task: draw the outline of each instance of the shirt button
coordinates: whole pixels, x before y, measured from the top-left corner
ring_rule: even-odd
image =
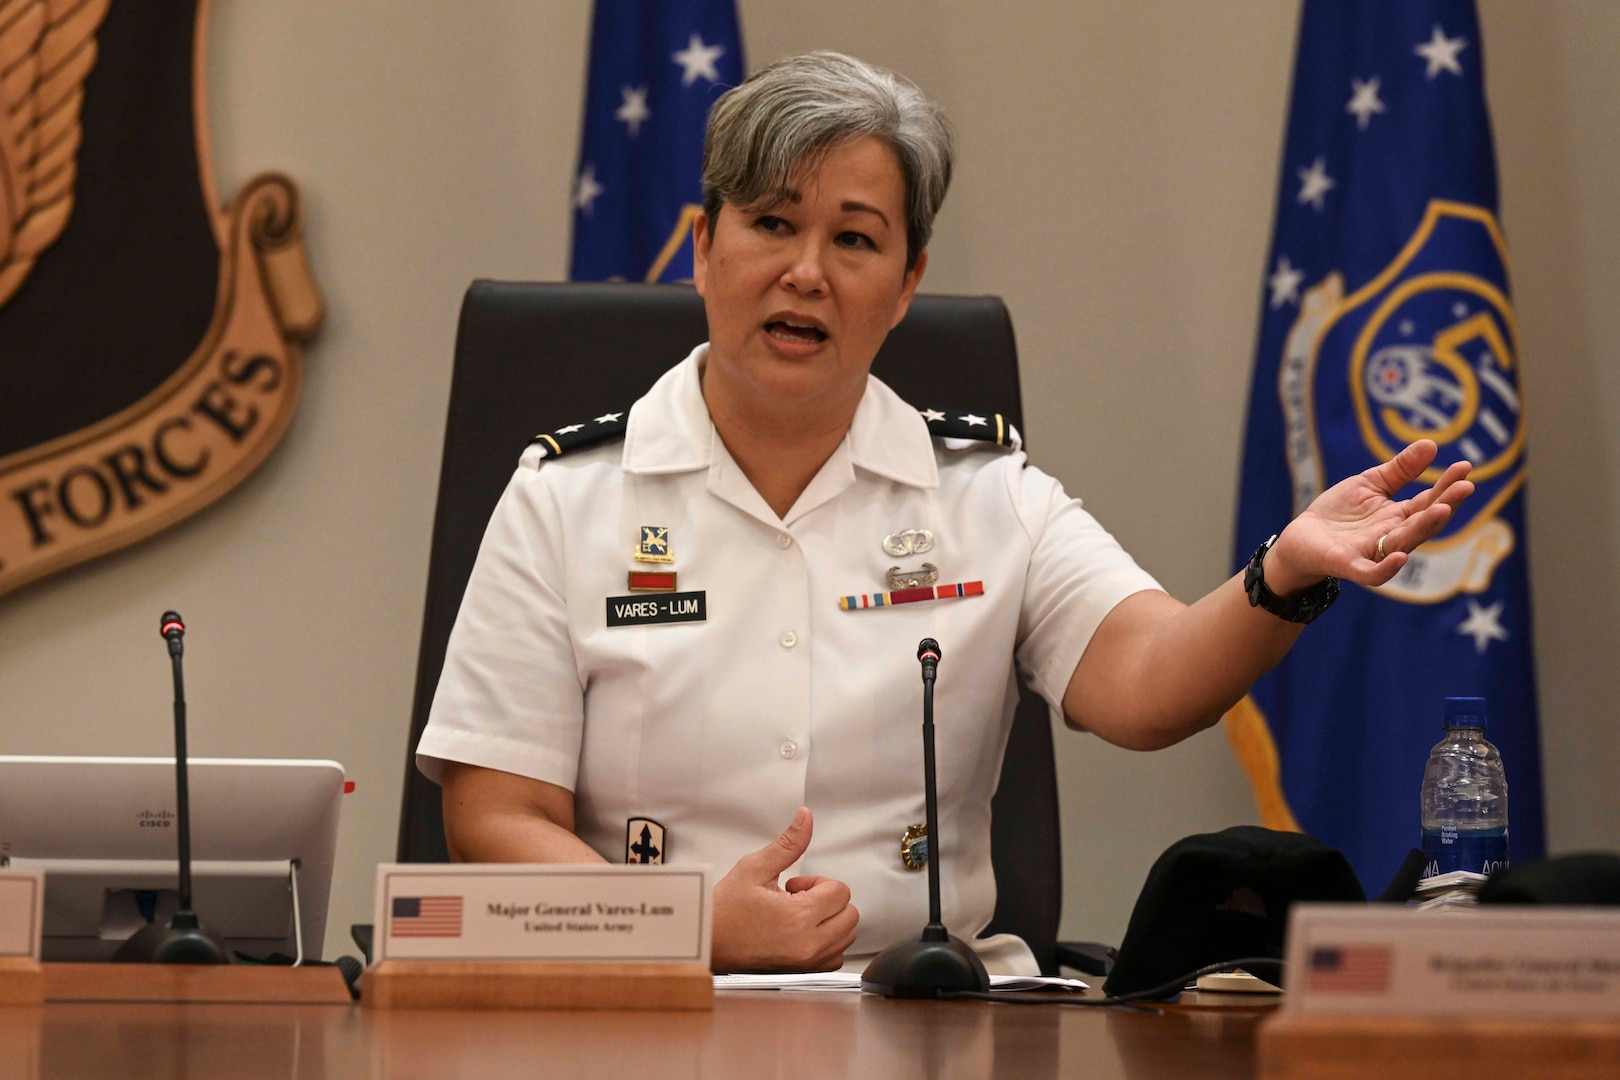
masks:
[[[781,634],[779,641],[782,647],[789,649],[793,648],[797,643],[798,638],[795,632],[791,630],[787,630]]]
[[[793,539],[789,534],[783,533],[778,533],[776,537],[776,542],[778,547],[785,550],[791,547],[793,543]]]
[[[782,742],[779,748],[779,752],[784,759],[792,759],[798,754],[798,744],[794,741],[790,739]]]

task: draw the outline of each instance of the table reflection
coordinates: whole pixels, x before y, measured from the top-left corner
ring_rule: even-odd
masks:
[[[664,1080],[704,1077],[871,1077],[883,1080],[972,1080],[1066,1076],[1147,1080],[1167,1076],[1233,1078],[1254,1075],[1255,1012],[1157,1008],[1107,1010],[882,999],[849,993],[727,991],[718,994],[713,1012],[379,1011],[344,1005],[180,1005],[61,1003],[38,1007],[0,1008],[0,1075],[23,1078],[284,1078],[412,1080],[651,1076]]]

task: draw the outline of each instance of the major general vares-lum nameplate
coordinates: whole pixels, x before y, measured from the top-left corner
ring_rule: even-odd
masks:
[[[374,960],[510,960],[710,963],[711,910],[708,867],[526,864],[478,865],[383,864],[378,867]]]

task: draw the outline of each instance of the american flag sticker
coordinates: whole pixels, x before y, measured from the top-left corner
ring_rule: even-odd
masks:
[[[1307,990],[1334,993],[1379,993],[1389,991],[1393,964],[1393,950],[1387,945],[1349,945],[1311,949],[1307,979]]]
[[[389,930],[393,937],[423,937],[458,938],[462,936],[463,924],[463,898],[459,896],[427,896],[423,897],[395,897],[392,901]]]

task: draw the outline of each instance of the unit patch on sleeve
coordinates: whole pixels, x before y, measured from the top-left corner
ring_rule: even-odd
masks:
[[[625,863],[644,865],[663,865],[665,861],[665,850],[667,846],[667,832],[664,826],[655,820],[647,817],[634,817],[627,820]]]

